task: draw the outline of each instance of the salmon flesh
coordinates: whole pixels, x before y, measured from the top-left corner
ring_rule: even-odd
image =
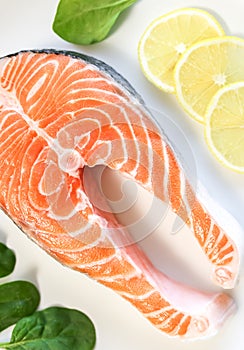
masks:
[[[156,327],[169,336],[192,339],[214,335],[227,317],[233,312],[235,303],[226,293],[204,293],[174,281],[156,268],[138,245],[132,240],[126,227],[120,224],[112,212],[94,204],[88,194],[84,180],[85,169],[101,165],[119,172],[161,200],[168,203],[172,209],[188,226],[211,265],[213,280],[223,288],[233,288],[237,279],[240,262],[240,254],[233,235],[234,226],[230,225],[229,231],[215,218],[211,208],[207,208],[208,200],[204,204],[194,190],[174,149],[146,107],[141,97],[124,78],[108,65],[94,58],[73,52],[49,50],[35,50],[16,53],[0,59],[0,207],[27,236],[62,264],[86,274],[119,294],[133,305]],[[91,179],[90,188],[96,188]]]

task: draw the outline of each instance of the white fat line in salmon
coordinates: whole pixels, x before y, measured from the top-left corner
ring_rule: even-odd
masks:
[[[77,239],[78,231],[76,235],[75,236],[75,232],[68,233],[70,237],[71,236],[75,238],[80,242],[84,244],[84,246],[76,249],[72,249],[72,253],[81,253],[95,247],[101,246],[102,248],[106,248],[106,246],[110,247],[113,240],[109,241],[108,240],[104,233],[102,234],[96,239],[91,243],[87,243],[86,240],[88,240],[84,237],[82,237],[82,234],[84,234],[93,226],[89,223],[83,227],[79,230],[79,236]],[[56,252],[60,254],[70,253],[70,249],[64,249],[60,250],[59,248],[52,248],[52,252]],[[42,232],[42,234],[49,234],[46,232]],[[101,260],[96,261],[100,264]],[[105,241],[106,240],[109,242],[105,243]]]
[[[74,238],[78,236],[82,235],[88,231],[90,228],[91,230],[92,225],[89,221],[86,225],[81,228],[80,228],[76,231],[71,231],[69,232],[69,236],[74,237]],[[83,240],[81,239],[80,239],[81,241]]]
[[[31,64],[29,68],[28,67],[30,62],[34,56],[34,55],[35,54],[31,55],[27,58],[25,63],[21,62],[22,69],[16,74],[19,76],[21,76],[22,71],[26,71],[25,74],[22,74],[22,79],[19,79],[18,84],[16,87],[21,86],[20,92],[26,89],[26,85],[27,85],[31,82],[34,77],[34,76],[43,71],[44,72],[45,73],[40,75],[44,76],[42,75],[49,76],[45,72],[46,70],[47,72],[47,65],[44,61],[43,63],[43,58],[41,57],[35,62],[33,66]],[[54,69],[54,73],[57,73],[59,66],[58,62],[54,60],[49,60],[48,65],[53,67]],[[38,84],[37,88],[35,88],[35,95],[43,84],[44,86],[44,82],[43,80],[42,84]],[[50,80],[49,84],[51,85],[53,82],[53,80]],[[6,82],[9,78],[7,77]],[[53,77],[54,79],[54,75],[53,73]],[[31,88],[35,87],[35,85]],[[29,93],[31,90],[30,88]]]
[[[18,142],[19,140],[22,141],[23,137],[21,133],[21,131],[27,130],[25,126],[23,127],[24,126],[16,128],[16,130],[12,133],[14,136],[16,141]],[[4,154],[9,154],[9,153],[6,147],[5,149],[5,144],[7,144],[9,140],[9,138],[5,138],[7,139],[2,143],[4,149],[1,152],[2,156],[6,155]],[[12,125],[11,125],[5,129],[4,128],[4,132],[10,130],[8,129],[12,129],[15,124],[17,127],[19,123],[20,125],[19,121],[15,121],[17,122],[12,123]],[[2,133],[0,133],[1,136]],[[1,128],[0,131],[1,132]]]
[[[204,249],[205,251],[208,256],[212,255],[212,259],[214,260],[217,254],[218,256],[222,250],[226,249],[226,245],[228,245],[230,246],[228,241],[227,239],[224,245],[221,249],[221,250],[216,249],[221,241],[223,240],[223,237],[220,235],[219,234],[217,238],[214,243],[214,245],[211,240],[213,229],[216,228],[216,224],[211,221],[209,230],[206,241],[205,240]],[[216,251],[216,255],[214,255],[214,251]]]
[[[163,195],[166,203],[169,203],[168,182],[169,184],[169,158],[167,148],[164,140],[161,140],[162,150],[163,148],[164,166],[164,174],[162,186],[163,186]]]
[[[128,159],[128,154],[127,150],[126,141],[124,136],[121,130],[115,125],[111,127],[118,132],[117,133],[120,137],[119,143],[120,142],[121,142],[123,151],[123,156],[119,163],[116,167],[117,170],[121,169],[122,166],[126,163],[127,163]],[[112,147],[112,142],[110,142],[111,147],[110,150]],[[116,140],[116,144],[118,141],[119,140]],[[108,156],[107,159],[109,158]]]
[[[126,122],[128,123],[129,129],[131,133],[133,138],[134,146],[136,147],[137,155],[135,160],[136,162],[135,168],[130,172],[131,174],[131,175],[135,174],[136,176],[139,165],[140,151],[140,149],[138,143],[137,141],[136,143],[136,136],[130,120],[129,119],[128,115],[125,110],[121,105],[117,105],[117,106],[122,113],[124,117]],[[126,145],[125,144],[126,153],[125,151],[126,156],[122,163],[120,169],[128,160],[128,154]],[[131,105],[130,108],[132,107]],[[142,122],[142,117],[141,120]]]
[[[1,81],[0,88],[1,90],[1,87],[5,90],[9,91],[10,90],[10,86],[11,82],[10,74],[15,76],[17,69],[21,69],[18,63],[17,65],[16,62],[20,60],[19,56],[14,56],[12,59],[11,70],[9,69],[8,68],[8,73],[6,76],[5,80],[5,84],[4,85]],[[2,71],[6,72],[6,68],[10,65],[9,60],[2,60],[0,63],[0,72]],[[12,71],[13,67],[14,67],[14,71]],[[7,83],[9,84],[6,84]]]
[[[92,205],[89,199],[85,194],[80,191],[79,190],[80,200],[75,206],[69,197],[71,196],[67,196],[68,198],[69,203],[71,204],[73,209],[70,211],[68,215],[59,215],[53,212],[52,209],[52,203],[53,205],[52,199],[49,199],[47,194],[45,194],[47,197],[47,202],[49,203],[49,207],[47,211],[47,216],[52,219],[54,219],[59,222],[62,226],[62,221],[65,221],[70,219],[76,215],[76,214],[81,212],[88,207],[92,208]],[[77,233],[78,235],[78,231],[69,231],[69,233],[73,238]],[[65,183],[65,182],[60,185],[60,186],[57,191],[58,192]],[[84,233],[81,231],[79,231],[79,233]]]
[[[114,93],[117,93],[118,90],[125,98],[124,91],[119,88],[118,84],[114,82],[110,81],[107,80],[109,79],[99,77],[95,77],[89,78],[82,77],[82,79],[77,79],[73,82],[70,83],[69,88],[73,88],[67,93],[73,95],[81,90],[72,86],[77,86],[78,83],[87,83],[87,89],[90,85],[90,88],[95,82],[95,84],[101,82],[105,83],[110,86],[113,87],[114,87]],[[88,69],[90,68],[86,67],[81,70],[80,71],[84,72],[90,70]],[[99,89],[102,91],[107,91],[105,90]],[[73,74],[77,74],[77,72]],[[70,78],[72,76],[71,74]]]
[[[88,268],[92,268],[97,266],[98,265],[104,265],[108,263],[114,259],[114,254],[113,254],[108,257],[88,263],[82,264],[74,264],[70,263],[69,266],[72,267],[77,268],[82,270],[86,270]],[[61,253],[59,250],[59,254],[62,254],[62,250]]]
[[[212,233],[215,226],[215,223],[211,220],[208,233],[207,235],[207,239],[206,239],[204,244],[203,247],[204,251],[209,251],[210,247],[214,246],[212,244]],[[221,236],[220,241],[222,238]]]
[[[120,141],[122,145],[123,153],[122,162],[118,165],[117,169],[120,169],[128,160],[128,154],[124,136],[121,130],[117,126],[113,124],[113,120],[111,118],[110,114],[105,112],[106,111],[102,111],[102,115],[106,116],[110,123],[112,129],[116,130],[118,134],[119,136],[120,134]],[[96,146],[105,144],[109,146],[108,147],[107,155],[102,158],[101,159],[96,161],[96,164],[104,164],[109,157],[111,153],[112,147],[112,142],[114,141],[103,141],[97,140],[93,145],[91,149],[91,150],[95,148]],[[83,121],[91,120],[96,123],[96,120],[91,118],[84,118]],[[97,108],[93,108],[93,111],[96,111],[101,112],[101,109]],[[121,105],[117,107],[120,108],[121,111],[122,109]],[[113,105],[117,106],[117,103]],[[115,141],[118,142],[118,140]],[[100,127],[101,129],[101,124]],[[103,124],[102,127],[104,126]]]
[[[86,132],[88,133],[84,133],[84,134],[81,138],[81,136],[77,139],[81,142],[79,143],[75,138],[76,149],[80,151],[84,148],[86,148],[91,140],[91,136],[90,132]]]
[[[40,88],[44,85],[47,78],[48,78],[48,74],[43,74],[40,78],[32,87],[29,91],[26,97],[26,101],[29,102],[29,100],[37,94]],[[36,102],[37,101],[36,103],[40,101],[37,98]]]
[[[6,195],[11,192],[11,190],[14,178],[14,175],[17,170],[12,163],[12,161],[10,161],[10,162],[6,160],[10,168],[11,166],[12,170],[12,175],[8,184],[8,191]],[[21,144],[23,139],[23,138],[21,133],[22,129],[26,130],[25,126],[24,128],[18,128],[12,135],[16,136],[15,134],[19,135],[16,137],[15,138],[15,142],[18,142],[16,143]],[[1,154],[2,157],[4,157],[6,152],[6,156],[8,155],[9,157],[9,153],[6,148]],[[16,156],[16,149],[20,150],[21,148],[19,144],[18,146],[20,147],[16,147],[14,150],[14,154],[12,154],[13,157]],[[5,177],[5,173],[2,173],[2,175],[0,181],[1,182],[6,178],[10,177],[9,176]],[[7,172],[8,168],[7,167],[5,171]],[[7,204],[7,208],[9,208],[8,206],[8,202]],[[4,145],[4,143],[1,144]],[[20,192],[19,190],[18,193]],[[21,172],[20,173],[21,175]]]
[[[161,315],[163,315],[164,319],[164,320],[159,323],[158,325],[160,329],[167,327],[173,319],[174,319],[179,315],[181,315],[183,319],[184,316],[182,315],[183,313],[181,311],[175,310],[171,308],[171,311],[173,311],[173,313],[169,315],[167,315],[167,311],[162,310]],[[160,317],[160,314],[159,314],[155,316],[148,316],[146,317],[151,319],[154,318],[158,319],[156,318]],[[180,324],[178,324],[176,328],[178,328]],[[190,315],[186,315],[187,318]],[[173,335],[175,330],[174,328]],[[177,334],[176,332],[175,334]]]
[[[229,241],[226,240],[225,244],[223,245],[219,251],[218,253],[216,248],[218,244],[219,243],[223,240],[223,236],[222,239],[222,240],[218,237],[217,241],[216,239],[216,243],[213,248],[213,250],[209,253],[212,254],[212,259],[213,261],[217,259],[217,257],[219,261],[223,259],[228,259],[229,257],[229,255],[233,254],[232,250],[228,253],[230,254],[224,254],[223,258],[220,258],[221,253],[229,249],[232,249],[232,247]],[[215,250],[215,254],[214,252]]]
[[[108,119],[108,126],[109,125],[119,133],[121,137],[120,140],[122,143],[124,151],[124,156],[121,162],[121,166],[118,165],[118,168],[120,168],[127,162],[128,158],[128,154],[126,145],[125,140],[126,140],[125,135],[123,135],[119,128],[114,124],[109,113],[100,108],[94,108],[84,108],[81,112],[82,114],[86,112],[92,111],[100,113]],[[140,162],[140,150],[139,145],[136,139],[133,127],[131,123],[128,118],[128,116],[123,105],[115,103],[109,103],[114,107],[119,109],[120,112],[122,112],[129,127],[133,135],[133,141],[137,151],[137,154],[135,159],[136,165],[133,171],[137,173]],[[101,129],[101,126],[95,118],[83,118],[78,122],[80,123],[88,121],[92,121],[96,124],[98,129]],[[75,148],[77,144],[80,150],[86,145],[82,145],[82,147],[79,145],[81,137],[77,135],[74,140],[73,147]],[[96,141],[91,148],[92,151],[99,143],[104,143],[104,141]],[[59,135],[65,132],[65,127],[59,131],[57,135],[57,140],[59,137]],[[148,146],[149,151],[149,155],[154,151]],[[134,108],[134,106],[127,105],[127,107]],[[72,121],[72,125],[75,125],[75,121]],[[102,164],[99,161],[95,164]],[[87,133],[81,136],[83,137],[87,135]],[[113,141],[115,144],[119,140]],[[144,126],[145,133],[147,132]],[[80,114],[78,110],[77,115]],[[143,121],[141,120],[143,127]],[[90,132],[91,133],[93,129],[91,129]],[[152,163],[152,159],[149,158]],[[89,140],[88,138],[86,144]],[[69,123],[67,126],[69,127]],[[106,126],[106,124],[102,126]],[[105,159],[102,160],[105,161]]]
[[[140,151],[138,143],[136,141],[136,136],[130,120],[127,113],[126,112],[124,108],[123,109],[120,105],[118,106],[121,112],[122,112],[126,122],[128,123],[129,128],[130,132],[131,132],[135,147],[136,147],[137,155],[136,161],[136,165],[134,169],[133,171],[132,169],[132,173],[134,172],[138,173],[137,172],[139,160]],[[128,154],[126,159],[128,160]],[[142,122],[142,117],[141,120]],[[130,107],[132,107],[131,105]],[[133,106],[134,108],[134,105]]]
[[[111,155],[112,149],[112,142],[110,141],[97,141],[96,144],[96,146],[102,145],[102,146],[106,145],[107,147],[107,154],[102,158],[96,160],[96,165],[104,165],[105,167],[106,163]],[[117,165],[117,169],[121,168],[120,167],[120,165]],[[91,148],[91,151],[94,147],[95,148],[95,146]]]
[[[58,85],[59,89],[61,87],[59,81],[59,79],[57,79],[56,74],[59,68],[60,68],[58,63],[54,61],[50,61],[49,60],[48,65],[52,65],[53,63],[54,69],[55,67],[53,74],[53,79],[49,81],[49,84],[45,79],[46,77],[50,78],[50,75],[43,73],[42,76],[31,89],[30,89],[26,99],[27,102],[34,97],[37,96],[36,101],[32,102],[32,105],[30,111],[35,108],[36,105],[42,97],[42,95],[38,98],[38,93],[40,89],[44,86],[45,88],[42,94],[43,95],[48,88],[50,84],[52,87],[53,92]],[[35,75],[44,68],[44,72],[45,72],[45,68],[46,64],[45,61],[41,66],[40,64],[39,70],[33,72]],[[64,73],[74,64],[70,61],[69,63],[64,69],[61,75],[65,75]],[[83,73],[87,71],[89,69],[86,67],[83,68],[78,71]],[[74,76],[78,72],[73,72]],[[70,94],[74,93],[73,92],[72,90],[69,94]],[[30,75],[30,82],[32,77]],[[26,79],[27,84],[28,83],[28,79]]]
[[[136,176],[140,163],[140,148],[136,138],[135,133],[133,126],[133,123],[129,120],[128,113],[126,113],[125,108],[121,105],[117,103],[113,103],[112,105],[120,110],[123,114],[130,130],[133,136],[134,145],[135,145],[137,152],[137,157],[134,159],[136,164],[134,169],[130,171],[131,176]],[[148,143],[148,158],[149,162],[148,166],[149,174],[151,174],[153,161],[153,148],[148,133],[148,129],[145,124],[142,117],[141,115],[140,124],[136,123],[134,124],[137,126],[141,125],[146,135]],[[114,121],[110,118],[110,115],[105,113],[105,112],[100,110],[100,112],[106,114],[111,122],[111,127],[118,131],[118,133],[122,136],[121,141],[123,145],[124,153],[124,157],[120,167],[117,168],[119,169],[127,162],[128,158],[128,152],[126,151],[125,136],[120,132],[118,126],[114,125]],[[138,110],[139,105],[129,104],[128,103],[124,106],[128,107],[138,115],[138,111],[140,115],[140,110]],[[148,180],[148,185],[152,183]],[[95,145],[95,143],[93,147],[97,146]],[[147,184],[144,185],[147,186]],[[131,138],[130,141],[131,143]]]
[[[232,249],[231,250],[229,253],[225,253],[221,259],[219,256],[220,255],[226,250],[231,248],[232,248],[229,242],[228,243],[225,247],[221,248],[221,249],[218,254],[217,251],[215,255],[213,255],[212,260],[216,262],[217,265],[222,265],[226,259],[227,261],[231,256],[232,258],[233,253]]]
[[[124,274],[120,274],[109,276],[99,276],[98,279],[99,281],[104,282],[111,282],[111,283],[117,280],[123,279],[128,281],[129,280],[133,278],[138,277],[138,272],[134,271],[133,272],[125,275]]]
[[[49,169],[50,167],[55,166],[56,168],[56,162],[52,161],[54,160],[49,160],[48,165],[47,163],[46,167],[45,171],[44,171],[39,183],[38,184],[38,189],[40,194],[44,196],[49,196],[60,191],[62,187],[65,182],[65,176],[62,172],[61,174],[62,178],[62,181],[60,181],[59,185],[55,187],[52,191],[48,192],[46,190],[46,173]],[[31,177],[33,177],[34,165],[33,167],[31,170]],[[39,162],[35,162],[34,164],[35,165]],[[41,157],[41,154],[40,155]]]
[[[42,59],[37,60],[33,66],[31,64],[28,70],[28,68],[27,68],[31,60],[31,56],[29,60],[27,58],[26,64],[22,65],[22,70],[26,70],[26,73],[22,75],[22,79],[19,79],[18,83],[15,87],[15,92],[19,89],[21,95],[21,92],[26,90],[28,85],[32,80],[33,79],[33,75],[34,74],[35,74],[42,70],[43,66],[44,67],[44,71],[45,73],[45,69],[44,65],[41,64]],[[56,71],[58,70],[58,66],[59,66],[56,61],[55,63],[53,60],[52,65]],[[21,71],[16,74],[19,76],[21,76]],[[31,70],[34,72],[32,73]]]
[[[30,62],[33,55],[29,55],[26,59],[26,63],[24,65],[23,62],[21,55],[17,55],[19,56],[15,56],[10,60],[11,62],[11,69],[7,69],[8,73],[5,79],[5,84],[2,84],[3,88],[9,91],[11,89],[10,85],[13,79],[18,78],[16,77],[21,76],[22,72],[24,72],[28,63]],[[6,71],[6,68],[9,64],[8,59],[2,61],[3,63],[3,67],[1,63],[0,67],[0,70]],[[37,63],[38,62],[42,60],[42,58],[37,59]],[[13,68],[14,66],[14,70],[13,72]],[[23,74],[24,76],[26,75],[24,74]]]
[[[91,69],[92,68],[88,65],[85,65],[77,70],[76,66],[75,68],[76,63],[73,60],[69,60],[64,67],[63,65],[62,67],[62,71],[58,78],[62,77],[61,81],[58,79],[54,81],[54,88],[56,88],[58,86],[62,88],[62,86],[68,86],[66,85],[67,79],[69,82],[69,87],[70,85],[70,80],[73,80],[70,78],[74,78],[76,82],[80,79],[77,79],[77,74],[83,73],[81,74],[89,72]],[[48,63],[53,61],[49,59]],[[55,62],[55,64],[60,64],[56,62]],[[44,68],[45,66],[45,61],[44,63]],[[66,75],[67,71],[69,71],[68,74],[67,73]]]
[[[171,306],[166,306],[160,309],[156,310],[155,310],[151,312],[143,312],[143,314],[147,317],[156,317],[162,313],[165,312],[172,311],[173,309],[173,307]]]
[[[69,102],[74,103],[78,101],[89,100],[91,99],[96,101],[111,102],[113,101],[109,100],[106,100],[103,96],[101,99],[101,94],[102,95],[104,95],[107,97],[113,97],[117,100],[118,98],[125,103],[129,104],[130,102],[122,96],[119,95],[115,92],[105,90],[98,88],[84,87],[86,88],[84,88],[77,90],[81,94],[85,93],[84,95],[90,96],[89,95],[90,92],[91,94],[90,95],[91,97],[93,93],[97,94],[100,98],[96,97],[88,98],[90,97],[81,98],[83,97],[77,97],[75,100],[74,98],[69,100]],[[74,95],[75,93],[76,92],[72,91],[67,95]]]
[[[60,147],[61,148],[65,151],[66,150],[74,150],[77,148],[81,150],[89,143],[92,131],[97,130],[101,131],[101,125],[99,121],[91,117],[84,117],[81,119],[75,118],[75,120],[73,120],[64,127],[62,128],[58,131],[55,139],[54,142],[58,143]],[[88,131],[81,133],[79,126],[86,123],[87,122],[92,122],[96,125]],[[70,144],[68,148],[66,147],[61,146],[63,136],[68,140],[69,138],[69,143],[71,143],[70,138],[71,140],[71,136],[72,136],[73,141],[71,145]],[[95,112],[102,113],[100,109],[98,108],[83,108],[85,109],[80,112],[83,113],[89,111]],[[75,131],[75,135],[73,130],[72,135],[69,132],[70,127],[72,127]],[[96,146],[96,143],[95,141],[91,148],[92,151]],[[52,124],[56,125],[56,121],[53,121],[55,122],[49,124],[52,128]],[[84,138],[87,142],[81,144],[81,140],[82,142]],[[105,124],[106,126],[110,125],[110,122]],[[105,112],[104,115],[106,115]]]
[[[20,113],[23,117],[23,118],[30,127],[31,129],[35,130],[38,135],[44,138],[48,145],[54,149],[58,154],[62,154],[64,150],[61,146],[56,143],[44,130],[38,127],[39,122],[35,122],[25,114],[22,107],[19,102],[17,98],[12,96],[16,103],[16,112]],[[101,93],[101,91],[104,95],[113,96],[120,99],[121,102],[128,104],[128,102],[125,98],[114,93],[99,89],[93,88],[86,88],[81,90],[84,92],[89,92],[89,91]],[[37,82],[31,91],[33,97],[34,92],[37,93],[39,88],[41,87],[44,82],[44,78],[42,76],[42,80]],[[69,101],[74,104],[76,101],[87,100],[87,98],[77,98],[79,99]],[[97,101],[107,102],[107,99],[97,99]],[[137,149],[138,153],[140,152],[137,143],[135,142]],[[125,143],[124,148],[125,153],[127,155]],[[136,164],[136,168],[138,168],[138,158]],[[125,111],[124,115],[127,119],[127,114]],[[123,140],[123,135],[120,133],[121,137],[121,140]],[[129,119],[127,123],[131,126]],[[131,128],[132,132],[134,133],[132,126]],[[117,127],[117,132],[121,132],[119,130]],[[13,107],[13,103],[11,103],[12,109]],[[30,75],[29,80],[32,80]],[[34,108],[34,103],[31,107]],[[57,63],[54,61],[55,65]],[[10,97],[8,96],[7,100]],[[115,126],[112,127],[116,128]],[[116,86],[116,84],[113,85]],[[137,169],[134,170],[137,171]],[[120,107],[122,110],[121,106]],[[27,81],[28,82],[28,78]]]
[[[2,110],[16,111],[19,109],[19,104],[14,93],[15,92],[7,92],[0,84],[0,105]],[[3,125],[5,121],[6,118],[4,118],[1,123],[1,125]]]
[[[181,318],[181,320],[180,321],[174,330],[171,332],[170,333],[171,336],[177,336],[179,333],[179,331],[184,323],[186,322],[189,317],[191,317],[190,315],[186,314]],[[203,319],[202,320],[202,324],[204,328],[204,320],[206,324],[205,329],[207,328],[208,324],[207,325],[207,320]],[[159,329],[163,326],[159,325]],[[191,322],[194,322],[194,319],[192,319]]]
[[[7,108],[6,114],[2,119],[0,123],[0,132],[6,132],[6,129],[3,130],[3,127],[5,123],[6,123],[8,119],[15,116],[16,114],[17,113],[13,110],[8,110]],[[1,97],[1,91],[0,92],[0,99]],[[8,126],[11,127],[11,125]],[[1,89],[1,86],[0,88]]]
[[[44,129],[39,128],[39,121],[37,121],[37,122],[30,118],[24,111],[16,96],[15,95],[14,100],[15,101],[14,108],[12,104],[12,106],[11,110],[14,111],[22,116],[23,119],[30,128],[30,129],[35,131],[37,135],[41,136],[49,145],[52,145],[53,141],[53,140],[44,130]],[[6,98],[8,101],[9,97],[9,93],[8,92]],[[5,121],[6,123],[6,118]],[[3,120],[2,123],[3,125]]]
[[[145,189],[149,189],[152,185],[152,181],[153,165],[153,148],[150,137],[149,136],[148,129],[145,124],[143,120],[143,118],[141,121],[143,129],[146,135],[147,143],[147,151],[148,157],[147,155],[148,162],[147,166],[145,165],[143,164],[146,168],[147,167],[149,176],[147,182],[144,184],[145,188]],[[139,168],[139,161],[136,163],[137,165],[136,169],[135,167],[135,172],[134,176],[136,176],[138,168]],[[134,142],[137,144],[138,144],[138,142]],[[139,149],[139,144],[138,147]],[[140,153],[140,150],[139,151]]]
[[[186,225],[186,221],[190,216],[191,218],[191,209],[188,201],[187,192],[187,183],[185,175],[181,168],[179,170],[180,191],[180,195],[181,195],[179,207],[177,210],[173,210],[177,216],[176,217],[174,224],[172,228],[172,234],[177,234],[182,228],[182,226]],[[185,210],[185,216],[187,215],[187,217],[181,218],[181,219],[178,223],[177,218],[181,216],[180,215],[181,210]]]
[[[118,291],[118,293],[122,296],[132,300],[144,300],[148,298],[154,294],[155,293],[156,293],[158,292],[154,290],[156,289],[151,288],[153,289],[151,290],[150,291],[143,294],[137,295],[122,291]]]

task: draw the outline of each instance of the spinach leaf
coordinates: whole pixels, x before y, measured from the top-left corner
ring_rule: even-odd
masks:
[[[39,304],[40,300],[40,296],[39,292],[35,286],[31,283],[26,281],[15,281],[0,285],[0,331],[1,331],[14,324],[18,321],[23,317],[30,315],[35,311]]]
[[[36,312],[32,316],[24,318],[17,323],[13,331],[10,343],[0,344],[0,347],[7,349],[40,350],[91,350],[94,348],[96,338],[94,325],[86,315],[77,310],[59,307],[52,307]]]
[[[138,0],[60,0],[53,24],[53,28],[54,32],[67,41],[77,44],[85,45],[101,41],[107,36],[118,17],[121,12],[137,1]]]
[[[0,278],[9,275],[14,269],[16,261],[16,258],[14,252],[2,243],[0,243]]]

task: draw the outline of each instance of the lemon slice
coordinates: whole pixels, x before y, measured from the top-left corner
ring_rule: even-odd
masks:
[[[219,90],[213,98],[208,106],[206,114],[205,135],[208,146],[212,152],[222,164],[236,171],[244,173],[244,80],[243,82],[235,83],[228,85]]]
[[[211,100],[218,90],[228,84],[244,80],[244,40],[236,37],[226,36],[217,38],[205,40],[195,44],[184,53],[176,65],[175,71],[176,94],[180,103],[190,116],[200,122],[204,122],[204,117],[207,107]]]
[[[174,78],[173,73],[175,65],[179,58],[186,49],[194,43],[208,38],[222,36],[224,35],[224,31],[220,25],[212,15],[205,11],[193,8],[185,8],[171,12],[156,19],[146,28],[140,39],[138,47],[138,58],[144,75],[155,85],[159,88],[167,92],[174,93],[175,89]]]

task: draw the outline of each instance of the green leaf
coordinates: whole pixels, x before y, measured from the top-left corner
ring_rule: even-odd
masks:
[[[138,0],[60,0],[53,24],[53,28],[54,32],[67,41],[77,44],[85,45],[100,41],[106,38],[120,13]]]
[[[9,275],[14,269],[16,261],[16,258],[14,252],[6,246],[4,244],[0,243],[0,278]]]
[[[31,283],[26,281],[15,281],[0,285],[0,331],[1,331],[14,324],[18,321],[23,317],[30,315],[36,310],[39,304],[40,300],[40,296],[39,292],[35,286]]]
[[[13,331],[10,343],[4,344],[0,344],[0,347],[6,349],[39,350],[90,350],[94,349],[96,338],[94,325],[88,317],[80,311],[61,307],[51,307],[44,310],[36,312],[31,317],[25,317],[17,323]]]

